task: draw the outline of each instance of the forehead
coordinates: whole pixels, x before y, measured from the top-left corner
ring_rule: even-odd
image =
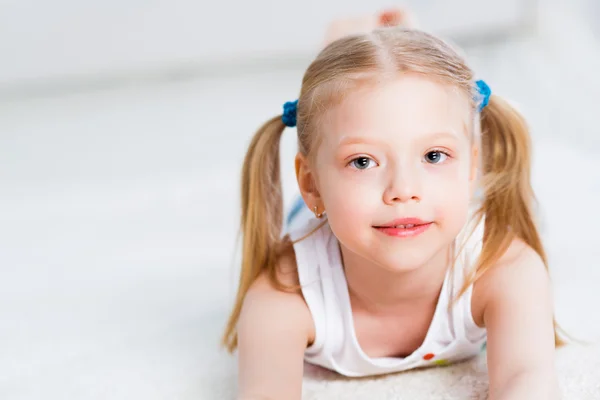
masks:
[[[329,111],[325,119],[327,126],[327,134],[324,140],[336,142],[349,135],[372,136],[391,136],[395,138],[417,138],[423,135],[441,132],[446,132],[462,137],[468,137],[467,130],[470,113],[470,104],[466,95],[455,87],[432,80],[418,74],[407,74],[372,85],[366,85],[350,93],[340,104]]]

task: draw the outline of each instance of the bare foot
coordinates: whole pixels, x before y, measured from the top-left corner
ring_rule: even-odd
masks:
[[[377,28],[383,27],[402,26],[409,28],[415,28],[417,25],[414,16],[407,9],[401,8],[390,8],[374,14],[357,17],[344,18],[334,20],[329,26],[326,32],[324,46],[326,46],[332,42],[343,37],[354,34],[367,33]]]

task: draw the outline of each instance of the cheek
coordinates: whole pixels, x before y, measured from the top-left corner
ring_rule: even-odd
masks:
[[[448,229],[455,230],[459,229],[465,223],[468,214],[471,197],[471,186],[469,178],[469,167],[466,163],[462,164],[458,164],[450,167],[443,171],[437,171],[436,184],[432,186],[430,194],[434,203],[436,219],[443,223]]]
[[[352,172],[346,171],[343,173],[332,173],[327,182],[323,187],[321,194],[325,206],[328,210],[328,214],[331,218],[337,216],[353,218],[358,218],[373,210],[373,207],[377,205],[377,195],[380,191],[375,181],[370,181],[354,176]]]
[[[369,226],[372,222],[373,213],[381,207],[381,189],[377,180],[371,173],[369,178],[363,173],[332,168],[320,175],[320,194],[326,210],[329,223],[332,229],[340,241],[344,243],[352,240],[352,236],[357,236],[357,232],[364,232],[357,227]],[[350,232],[351,238],[347,238]]]
[[[469,208],[469,195],[457,195],[455,194],[451,196],[446,196],[444,201],[437,204],[435,212],[437,219],[447,226],[455,226],[464,224],[466,221]]]
[[[447,193],[459,191],[469,187],[470,183],[471,167],[469,159],[455,159],[444,165],[427,165],[426,172],[428,179],[437,187],[442,191]],[[450,190],[450,188],[454,188],[454,190]]]

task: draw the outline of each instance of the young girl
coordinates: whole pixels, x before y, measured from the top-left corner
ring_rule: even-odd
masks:
[[[223,339],[228,350],[239,350],[239,397],[245,399],[300,399],[304,360],[352,377],[376,375],[451,363],[477,355],[487,345],[491,399],[555,399],[558,395],[554,366],[554,348],[560,341],[554,330],[551,287],[546,265],[546,258],[532,214],[533,193],[530,184],[530,143],[525,121],[505,100],[491,93],[484,81],[477,81],[462,57],[443,41],[420,31],[401,28],[388,28],[335,40],[320,53],[305,73],[298,101],[286,103],[283,114],[266,122],[254,136],[244,162],[242,181],[242,214],[243,252],[241,278],[236,302]],[[287,234],[282,234],[282,196],[280,183],[279,142],[285,127],[297,126],[299,148],[294,164],[304,207],[292,216]]]

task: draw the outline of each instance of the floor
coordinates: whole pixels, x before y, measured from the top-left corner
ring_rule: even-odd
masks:
[[[0,266],[0,396],[4,399],[178,399],[221,398],[214,380],[231,378],[235,360],[220,353],[216,347],[235,288],[239,169],[248,140],[260,123],[279,113],[283,102],[296,98],[303,66],[293,69],[145,85],[138,84],[89,92],[2,101],[0,120]],[[569,39],[552,28],[542,34],[468,50],[468,55],[479,74],[489,82],[495,92],[514,100],[529,119],[535,143],[534,181],[545,219],[544,233],[551,258],[558,320],[576,336],[592,340],[600,339],[600,317],[597,312],[600,250],[595,234],[600,218],[595,208],[600,200],[600,159],[593,154],[600,144],[596,105],[600,87],[598,50],[591,51],[588,33],[572,30]],[[294,193],[294,130],[288,131],[282,145],[286,205]]]

